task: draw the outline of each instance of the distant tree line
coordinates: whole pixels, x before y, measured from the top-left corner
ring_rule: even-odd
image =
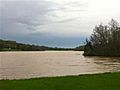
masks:
[[[80,47],[74,48],[64,48],[52,47],[42,46],[36,45],[24,44],[15,42],[17,41],[5,40],[1,40],[0,38],[0,51],[39,51],[52,50],[57,50],[61,51],[66,50],[84,50]]]
[[[100,56],[120,56],[120,27],[118,22],[113,19],[107,24],[109,25],[105,25],[101,24],[96,26],[95,27],[93,31],[93,33],[90,38],[86,40],[86,44],[84,50],[84,55],[90,55],[95,56],[93,55]]]
[[[75,48],[74,47],[74,51],[84,51],[84,49],[85,45],[81,45]]]
[[[47,49],[50,47],[43,46],[33,45],[27,44],[17,43],[16,41],[4,40],[0,40],[0,51],[42,51]]]

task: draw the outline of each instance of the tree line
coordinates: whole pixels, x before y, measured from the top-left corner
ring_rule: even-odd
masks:
[[[120,27],[118,22],[113,19],[107,24],[109,25],[104,25],[102,24],[98,25],[97,24],[93,30],[93,34],[89,37],[91,38],[86,39],[86,44],[84,50],[84,55],[90,55],[95,56],[93,55],[98,56],[120,56]]]
[[[28,44],[18,43],[15,41],[8,40],[4,40],[0,39],[0,51],[39,51],[52,50],[57,50],[61,51],[66,50],[64,51],[70,50],[74,50],[78,51],[83,50],[83,47],[82,46],[74,48],[65,48],[51,47],[44,46],[34,45]]]

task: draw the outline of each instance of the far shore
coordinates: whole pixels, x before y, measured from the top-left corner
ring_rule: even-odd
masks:
[[[44,51],[0,51],[0,52],[49,52],[50,51],[50,52],[70,52],[73,51],[74,52],[75,51],[75,52],[80,52],[75,50],[44,50]],[[82,52],[84,52],[83,50]],[[80,51],[81,52],[81,51]]]

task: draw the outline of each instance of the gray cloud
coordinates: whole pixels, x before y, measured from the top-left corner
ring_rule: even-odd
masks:
[[[85,36],[80,34],[79,31],[80,27],[77,28],[77,30],[74,22],[79,18],[79,14],[86,12],[86,3],[82,2],[77,2],[63,3],[63,4],[56,2],[53,0],[1,0],[1,7],[0,5],[1,12],[0,23],[1,25],[0,30],[2,34],[1,33],[1,38],[6,39],[10,39],[15,40],[21,42],[32,43],[43,44],[51,46],[70,46],[72,47],[79,44],[80,41],[82,44],[85,37]],[[73,16],[77,14],[75,13],[78,13],[77,16]],[[81,40],[79,39],[80,37],[81,39]]]
[[[16,23],[19,23],[24,24],[25,27],[29,28],[33,28],[38,25],[41,25],[47,22],[47,13],[51,12],[50,11],[49,8],[53,7],[50,5],[53,5],[49,2],[48,2],[41,0],[41,1],[37,3],[37,1],[30,1],[32,2],[24,1],[14,1],[2,2],[1,13],[2,15],[0,19],[1,19],[3,25],[2,26],[2,30],[8,30],[4,27],[6,27],[5,25],[9,26],[13,25],[14,23],[14,27],[16,27]],[[11,24],[11,25],[7,25],[7,24]],[[13,29],[12,27],[11,29]]]
[[[35,30],[36,26],[39,26],[53,23],[66,22],[74,19],[75,18],[71,18],[52,21],[50,17],[54,17],[56,16],[56,18],[62,18],[61,16],[57,15],[54,14],[56,13],[52,13],[57,11],[61,10],[59,11],[65,11],[65,13],[68,8],[65,7],[68,5],[67,3],[62,6],[57,3],[45,0],[36,1],[32,0],[26,0],[22,1],[18,0],[4,0],[6,1],[2,1],[1,14],[2,16],[0,17],[2,24],[1,22],[2,26],[2,30],[4,30],[4,32],[12,31],[12,30],[17,28],[18,27],[23,30],[22,31],[24,32],[29,30],[27,29],[34,30]],[[82,6],[83,6],[83,4],[79,4]],[[75,4],[75,3],[76,2],[72,3]]]

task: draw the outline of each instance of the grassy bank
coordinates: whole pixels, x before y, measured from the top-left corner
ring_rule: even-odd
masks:
[[[120,90],[120,72],[116,73],[112,73],[100,74],[89,75],[73,76],[56,77],[52,77],[40,78],[34,79],[18,80],[0,80],[0,90]]]

